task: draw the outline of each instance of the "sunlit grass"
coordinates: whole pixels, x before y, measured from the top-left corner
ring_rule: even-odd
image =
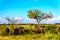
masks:
[[[59,37],[60,33],[56,35],[54,34],[47,33],[45,34],[32,34],[34,35],[30,34],[20,35],[14,36],[16,35],[4,36],[0,36],[0,40],[60,40],[60,35]]]
[[[59,34],[55,34],[48,32],[44,34],[40,33],[41,34],[32,33],[21,35],[10,35],[4,36],[0,36],[0,40],[60,40],[60,32],[57,33]],[[30,30],[34,30],[35,26],[34,25],[30,27],[30,25],[20,25],[22,26],[26,29]],[[13,27],[9,26],[7,27],[11,29]],[[3,27],[1,27],[2,30]],[[1,34],[1,29],[0,31]],[[46,24],[46,26],[47,26],[47,25]]]

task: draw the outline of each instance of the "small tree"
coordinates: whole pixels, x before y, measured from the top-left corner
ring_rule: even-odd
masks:
[[[9,17],[4,18],[10,23],[8,24],[16,24],[18,20],[13,19],[15,18],[10,19]]]
[[[30,10],[28,11],[28,15],[27,16],[32,19],[36,19],[38,24],[38,28],[39,26],[39,24],[41,20],[45,19],[52,18],[52,16],[51,11],[49,14],[41,12],[41,11],[34,9],[36,10]]]
[[[14,32],[13,28],[14,30],[14,27],[15,23],[16,24],[18,20],[13,18],[11,19],[8,17],[4,18],[9,22],[9,25],[10,23],[12,27],[11,28],[11,33],[10,34]]]

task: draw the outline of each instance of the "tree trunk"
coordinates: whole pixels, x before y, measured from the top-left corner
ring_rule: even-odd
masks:
[[[39,29],[40,22],[37,18],[37,24],[38,22],[37,26]]]
[[[39,21],[37,25],[39,28]]]

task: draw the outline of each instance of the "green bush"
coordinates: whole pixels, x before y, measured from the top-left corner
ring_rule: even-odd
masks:
[[[49,32],[55,34],[59,33],[58,32],[55,27],[56,26],[47,26],[44,31],[45,31],[45,33]]]
[[[9,34],[9,30],[8,29],[10,28],[0,27],[0,35],[3,35],[4,36]]]

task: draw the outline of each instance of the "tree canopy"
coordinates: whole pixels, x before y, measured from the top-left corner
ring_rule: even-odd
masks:
[[[41,10],[34,9],[36,10],[28,10],[28,15],[27,16],[32,19],[36,19],[38,23],[42,20],[45,19],[52,18],[53,16],[50,11],[49,14],[39,11]]]

